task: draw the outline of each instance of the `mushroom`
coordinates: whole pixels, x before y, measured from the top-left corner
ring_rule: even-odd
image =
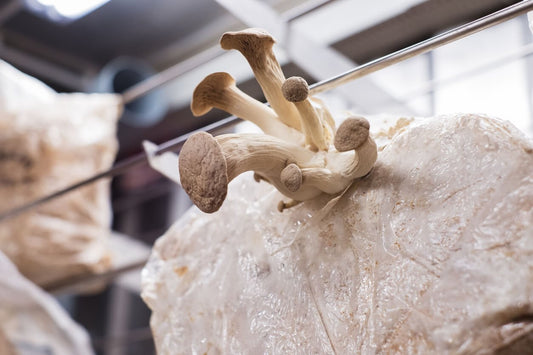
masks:
[[[356,163],[355,159],[347,168],[340,171],[341,174],[349,179],[354,179],[365,176],[371,171],[377,159],[377,146],[375,142],[371,137],[369,133],[370,124],[364,117],[353,116],[346,119],[339,127],[336,133],[334,143],[336,149],[340,152],[347,152],[353,149],[358,158]]]
[[[322,194],[338,194],[350,186],[355,179],[369,174],[377,158],[377,147],[369,133],[369,122],[362,117],[350,117],[343,122],[335,133],[335,123],[330,113],[320,100],[309,97],[309,86],[303,78],[293,77],[286,80],[272,51],[273,38],[265,32],[257,29],[225,33],[220,40],[223,49],[238,49],[249,62],[273,110],[247,95],[238,89],[233,78],[227,73],[214,73],[205,78],[194,91],[191,108],[194,115],[203,115],[215,107],[257,124],[267,134],[226,134],[215,137],[205,132],[194,133],[185,143],[179,157],[179,169],[182,186],[197,206],[203,211],[209,213],[217,211],[225,200],[229,182],[243,172],[254,171],[254,179],[258,182],[262,180],[271,184],[290,200],[279,204],[277,208],[281,211]]]
[[[207,214],[218,210],[225,199],[229,182],[243,172],[254,171],[256,176],[271,183],[283,194],[293,200],[287,203],[283,202],[277,207],[281,210],[294,206],[301,202],[315,197],[322,193],[337,194],[349,186],[356,178],[364,176],[370,171],[377,157],[377,146],[369,135],[369,123],[362,117],[353,117],[348,119],[339,127],[335,141],[336,150],[325,152],[316,152],[271,136],[258,134],[226,134],[215,137],[205,132],[194,133],[184,144],[179,157],[179,169],[182,186],[197,206]]]
[[[342,152],[359,149],[371,139],[369,134],[370,124],[364,117],[356,116],[351,116],[344,120],[337,130],[334,141],[334,145],[338,152]]]
[[[226,197],[228,183],[242,172],[253,171],[271,183],[283,194],[298,201],[308,200],[322,193],[318,188],[299,189],[295,192],[289,190],[281,181],[281,172],[292,162],[305,167],[317,166],[322,160],[315,160],[314,153],[300,146],[267,135],[255,134],[227,134],[214,137],[206,132],[198,132],[189,137],[182,149],[179,156],[179,172],[182,186],[197,207],[208,214],[218,210]]]
[[[268,101],[282,122],[289,126],[299,130],[301,129],[300,117],[294,105],[284,99],[281,90],[285,77],[277,60],[273,52],[272,48],[275,41],[272,36],[265,31],[260,29],[251,28],[242,31],[230,32],[224,33],[220,40],[221,47],[226,50],[235,49],[242,53],[247,60]]]
[[[280,178],[281,181],[287,189],[291,192],[295,192],[299,190],[301,186],[303,181],[303,176],[301,170],[296,164],[292,163],[288,165],[281,171]]]
[[[303,131],[306,137],[306,142],[311,145],[311,146],[320,150],[328,150],[328,145],[326,141],[324,130],[324,126],[311,101],[308,99],[309,89],[307,82],[302,77],[291,77],[284,82],[282,86],[282,92],[286,100],[294,103],[301,117]]]
[[[314,166],[301,168],[293,164],[288,165],[282,172],[281,176],[281,180],[288,190],[292,192],[296,192],[301,188],[316,188],[327,194],[336,194],[341,192],[351,184],[356,179],[367,175],[371,170],[377,158],[377,146],[369,134],[369,123],[364,117],[350,117],[343,122],[339,128],[335,137],[335,147],[338,151],[331,151],[325,154],[325,166]]]
[[[353,116],[345,120],[339,127],[336,133],[334,144],[337,151],[328,153],[326,168],[312,167],[301,169],[303,183],[308,186],[313,186],[328,194],[335,194],[341,192],[347,187],[356,179],[367,175],[371,170],[377,158],[377,146],[374,140],[369,136],[369,123],[365,118]]]
[[[303,182],[303,175],[301,170],[296,164],[292,163],[285,167],[282,171],[280,175],[280,179],[282,183],[290,192],[294,192],[298,191],[301,187]],[[282,201],[279,202],[277,207],[279,212],[283,212],[283,210],[293,207],[297,205],[302,202],[292,199],[288,202]]]
[[[204,115],[214,107],[225,111],[236,116],[249,121],[255,124],[267,134],[289,141],[298,142],[303,142],[303,138],[301,133],[293,128],[287,126],[278,120],[276,113],[269,107],[249,96],[236,87],[235,80],[230,74],[223,72],[218,72],[209,75],[200,82],[194,90],[191,105],[191,111],[196,116]]]

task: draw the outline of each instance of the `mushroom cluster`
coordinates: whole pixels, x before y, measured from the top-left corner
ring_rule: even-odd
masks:
[[[364,117],[348,117],[336,130],[333,117],[321,101],[309,96],[309,86],[303,78],[293,77],[286,79],[272,49],[275,40],[265,31],[260,29],[248,29],[241,31],[224,33],[220,41],[221,47],[226,50],[235,49],[241,52],[247,60],[271,107],[267,106],[244,93],[236,87],[234,78],[228,73],[221,72],[208,75],[194,90],[191,109],[195,116],[203,115],[214,107],[256,124],[265,134],[225,134],[214,137],[208,133],[202,132],[191,135],[182,148],[179,159],[179,169],[182,186],[197,207],[208,214],[218,210],[225,200],[228,183],[242,172],[253,171],[257,181],[264,180],[276,187],[282,194],[292,200],[277,205],[280,211],[324,193],[334,195],[342,192],[355,180],[369,173],[377,158],[377,146],[369,134],[369,123]]]

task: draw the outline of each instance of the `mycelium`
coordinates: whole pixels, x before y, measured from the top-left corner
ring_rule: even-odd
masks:
[[[227,134],[214,137],[204,132],[194,134],[186,141],[180,154],[179,165],[182,186],[195,204],[204,212],[213,213],[221,207],[226,196],[228,183],[242,172],[253,171],[257,180],[266,180],[291,200],[277,205],[280,211],[324,193],[333,196],[342,192],[357,179],[369,173],[377,158],[377,146],[369,134],[369,122],[361,117],[352,117],[343,122],[336,132],[332,116],[322,102],[309,96],[309,89],[305,80],[299,77],[285,78],[272,50],[274,39],[265,31],[257,29],[248,29],[243,31],[224,33],[220,42],[223,49],[238,49],[248,61],[272,109],[247,95],[238,89],[233,78],[228,73],[215,73],[206,77],[195,89],[191,105],[192,113],[198,116],[205,114],[214,106],[255,124],[266,134]]]

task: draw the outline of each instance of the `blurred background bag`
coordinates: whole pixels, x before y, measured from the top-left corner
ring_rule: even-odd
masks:
[[[0,213],[4,212],[60,189],[110,167],[114,160],[117,148],[116,125],[122,110],[120,96],[112,94],[59,94],[39,81],[22,73],[6,63],[0,61]],[[24,275],[39,285],[44,285],[76,274],[106,270],[110,263],[106,242],[109,231],[111,217],[108,180],[100,180],[16,217],[0,223],[0,248],[17,266]]]
[[[0,252],[0,271],[3,276],[0,280],[0,354],[5,355],[25,354],[38,355],[93,355],[88,335],[85,330],[76,324],[52,297],[48,295],[22,276],[4,254]]]

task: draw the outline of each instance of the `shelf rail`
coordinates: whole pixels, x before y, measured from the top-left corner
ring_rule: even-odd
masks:
[[[476,33],[504,22],[533,10],[533,0],[527,0],[510,6],[456,28],[362,65],[324,81],[318,82],[310,86],[311,93],[315,94],[329,90],[382,69]],[[58,191],[8,211],[0,214],[0,222],[21,214],[72,191],[101,179],[119,175],[130,169],[147,163],[147,157],[143,152],[132,157],[117,163],[109,169]],[[193,66],[193,62],[188,62],[177,68],[174,67],[162,72],[154,77],[133,87],[124,93],[123,100],[129,102],[170,81],[184,70]],[[198,131],[206,131],[214,134],[237,123],[241,120],[235,116],[231,116],[199,129],[173,139],[159,145],[156,154],[160,154],[170,151],[179,152],[187,138],[192,134]],[[204,59],[216,56],[217,52],[207,52]]]

